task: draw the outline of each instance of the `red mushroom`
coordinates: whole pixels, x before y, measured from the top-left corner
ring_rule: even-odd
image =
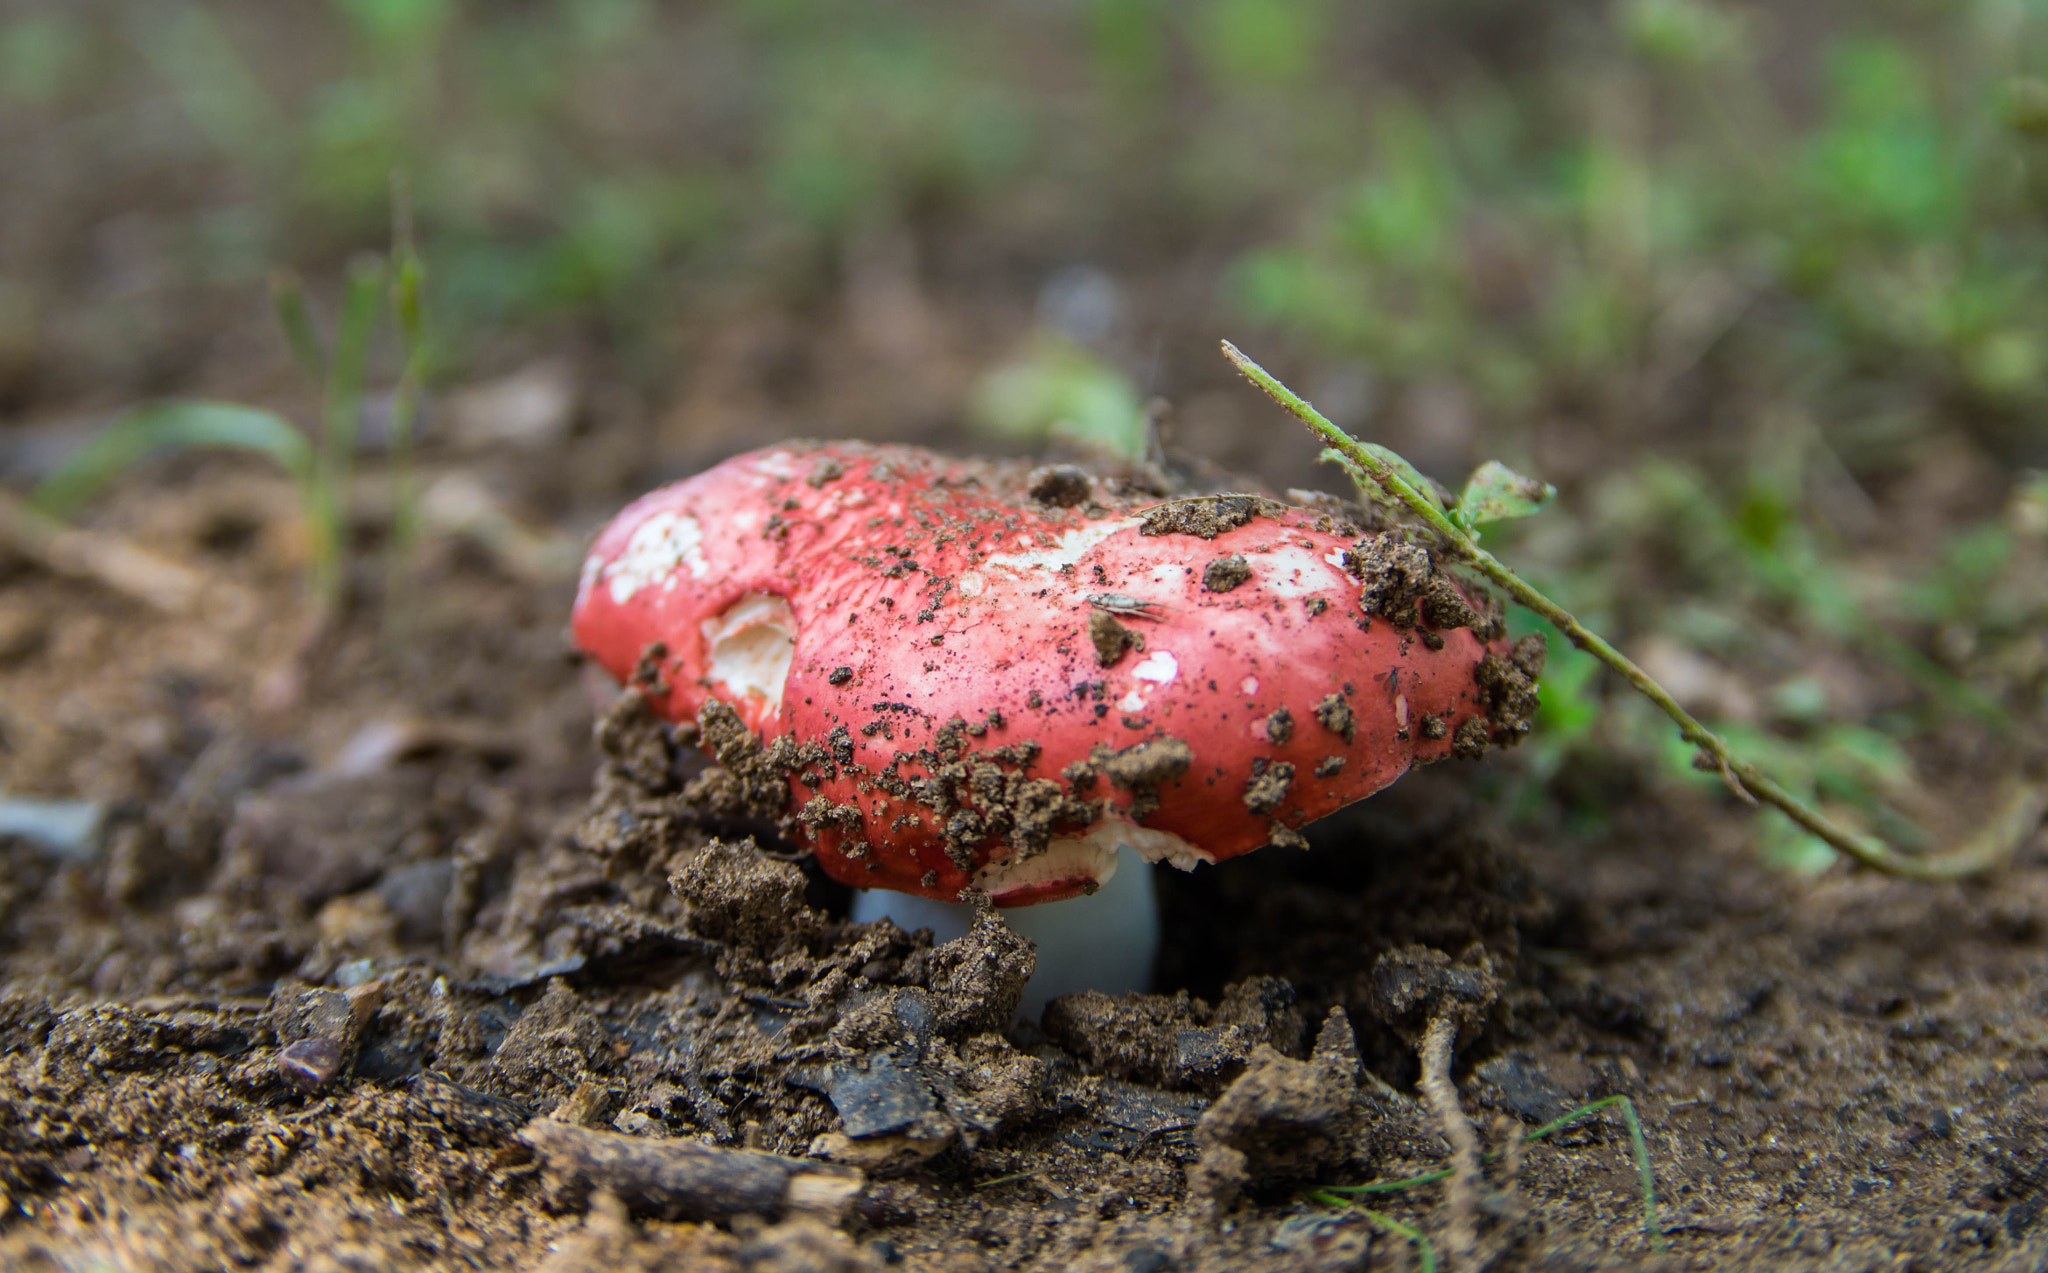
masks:
[[[1475,606],[1414,544],[1365,530],[1349,506],[1292,507],[1257,496],[1215,495],[1159,503],[1078,471],[956,461],[911,448],[838,443],[783,445],[737,457],[634,502],[599,537],[585,565],[572,625],[580,648],[622,680],[654,642],[666,647],[655,710],[688,721],[716,699],[776,749],[788,783],[788,812],[827,873],[850,885],[952,900],[973,886],[1008,907],[1090,894],[1114,872],[1119,845],[1186,869],[1275,843],[1301,845],[1303,824],[1377,791],[1414,765],[1516,739],[1526,728],[1542,642],[1508,650],[1492,608]]]

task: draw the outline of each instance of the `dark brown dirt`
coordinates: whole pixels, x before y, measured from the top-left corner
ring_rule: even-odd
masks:
[[[1308,1187],[1431,1171],[1448,1161],[1443,1135],[1415,1094],[1415,1003],[1468,988],[1474,1013],[1454,1075],[1487,1145],[1514,1151],[1491,1167],[1474,1224],[1501,1268],[2036,1268],[2047,1254],[2048,866],[2039,848],[1987,883],[1925,886],[1839,872],[1802,880],[1754,864],[1751,817],[1730,803],[1617,787],[1597,834],[1538,817],[1513,839],[1488,823],[1478,789],[1513,760],[1439,766],[1310,831],[1311,853],[1275,848],[1224,868],[1161,876],[1167,941],[1156,996],[1062,1000],[1041,1023],[1009,1025],[1032,952],[992,918],[954,944],[845,920],[845,894],[793,859],[774,819],[785,764],[725,726],[663,727],[635,695],[590,695],[561,643],[570,585],[521,579],[475,551],[431,553],[404,656],[366,612],[297,663],[297,631],[264,615],[160,617],[92,588],[12,566],[0,602],[35,628],[0,667],[0,787],[105,800],[110,826],[97,853],[63,860],[21,839],[0,840],[0,1267],[149,1268],[1230,1269],[1412,1269],[1412,1249],[1366,1219],[1307,1202]],[[541,1152],[553,1128],[760,1152],[859,1172],[860,1196],[842,1212],[692,1220],[625,1174],[594,1178]],[[1606,1117],[1516,1148],[1516,1136],[1589,1100],[1620,1094],[1635,1102],[1648,1138],[1670,1250],[1647,1244],[1622,1126]],[[255,478],[227,463],[129,485],[102,524],[136,536]],[[293,611],[290,560],[158,536],[170,550]],[[1186,763],[1163,743],[1095,759],[1104,780],[1140,786]],[[1440,1185],[1375,1196],[1378,1210],[1435,1234],[1448,1220]],[[1526,718],[1533,651],[1496,668],[1501,717]],[[1344,731],[1341,703],[1291,727]],[[1976,799],[1965,756],[1953,773],[1958,807]],[[298,666],[298,689],[278,704],[276,668]]]
[[[1242,554],[1230,554],[1213,560],[1204,567],[1203,583],[1206,590],[1219,593],[1228,593],[1251,577],[1251,569]]]

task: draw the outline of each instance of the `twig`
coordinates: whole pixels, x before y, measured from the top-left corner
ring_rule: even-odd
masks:
[[[90,580],[166,613],[187,614],[196,611],[209,586],[216,587],[235,607],[246,606],[248,598],[229,585],[150,552],[115,534],[67,526],[37,511],[7,491],[0,491],[0,542],[52,572],[67,577]]]
[[[1779,809],[1806,831],[1867,866],[1892,875],[1929,880],[1954,879],[1980,873],[2009,859],[2048,813],[2048,783],[2035,776],[2013,780],[2000,795],[1995,813],[1977,833],[1952,850],[1927,856],[1904,856],[1880,838],[1847,829],[1813,808],[1733,752],[1727,743],[1695,718],[1641,668],[1478,545],[1477,541],[1389,466],[1226,340],[1222,352],[1244,375],[1419,517],[1439,538],[1448,552],[1557,628],[1571,643],[1595,656],[1661,709],[1679,728],[1682,736],[1706,757],[1710,766],[1729,774],[1757,799]]]
[[[867,1184],[864,1174],[852,1168],[756,1151],[723,1148],[688,1139],[631,1136],[536,1118],[518,1134],[539,1156],[550,1174],[576,1190],[609,1190],[636,1212],[699,1220],[715,1220],[750,1214],[774,1218],[793,1211],[817,1215],[837,1223],[856,1202]]]
[[[1463,1110],[1451,1074],[1459,1018],[1450,1011],[1440,1011],[1430,1019],[1419,1048],[1421,1067],[1420,1087],[1452,1148],[1452,1168],[1445,1187],[1450,1214],[1444,1237],[1447,1254],[1454,1269],[1469,1270],[1477,1243],[1475,1222],[1482,1171],[1482,1156],[1477,1134]]]

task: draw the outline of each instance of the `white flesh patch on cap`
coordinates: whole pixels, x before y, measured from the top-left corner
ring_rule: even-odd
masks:
[[[1210,852],[1170,833],[1113,819],[1098,831],[1111,831],[1118,841],[1152,863],[1166,862],[1183,871],[1191,871],[1199,864],[1212,864],[1215,859]]]
[[[1148,686],[1163,686],[1171,683],[1178,675],[1178,662],[1174,655],[1164,650],[1154,650],[1132,669],[1132,677],[1141,683],[1129,690],[1117,704],[1117,709],[1126,714],[1141,713],[1148,705],[1145,693]]]
[[[1020,573],[1033,568],[1054,571],[1077,564],[1084,556],[1110,537],[1123,530],[1141,524],[1142,518],[1127,518],[1110,521],[1097,522],[1066,530],[1049,546],[1038,550],[991,556],[982,563],[985,567],[999,566]]]
[[[721,683],[737,696],[756,695],[766,700],[769,707],[778,710],[793,657],[795,621],[786,600],[773,594],[747,593],[718,616],[701,624],[707,652],[706,676],[712,683]]]
[[[1116,873],[1118,837],[1113,831],[1114,823],[1105,823],[1079,838],[1058,838],[1051,840],[1043,851],[1019,863],[1001,859],[979,868],[973,879],[974,885],[999,900],[1002,895],[1062,881],[1086,878],[1105,885]]]
[[[624,604],[642,589],[656,583],[673,588],[677,568],[686,567],[693,578],[702,578],[710,568],[701,550],[702,530],[695,518],[666,510],[648,518],[635,529],[622,552],[601,572],[608,581],[611,598],[615,604]]]
[[[1154,650],[1132,669],[1132,676],[1138,680],[1152,682],[1162,685],[1170,684],[1177,677],[1178,665],[1175,655],[1165,650]]]
[[[985,578],[977,572],[966,571],[955,579],[955,592],[964,599],[971,599],[980,595],[986,587]]]
[[[1275,595],[1286,598],[1304,597],[1323,590],[1349,576],[1332,579],[1323,559],[1304,549],[1286,547],[1270,553],[1257,555],[1253,559],[1259,584]]]
[[[860,487],[840,485],[818,505],[812,517],[819,522],[824,522],[846,509],[861,508],[870,502],[868,493]]]

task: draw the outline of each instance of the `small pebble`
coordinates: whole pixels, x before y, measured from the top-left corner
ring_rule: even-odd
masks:
[[[311,1092],[326,1086],[338,1073],[342,1057],[341,1049],[335,1041],[321,1037],[308,1037],[290,1044],[280,1052],[277,1063],[280,1075],[288,1082],[302,1091]]]

